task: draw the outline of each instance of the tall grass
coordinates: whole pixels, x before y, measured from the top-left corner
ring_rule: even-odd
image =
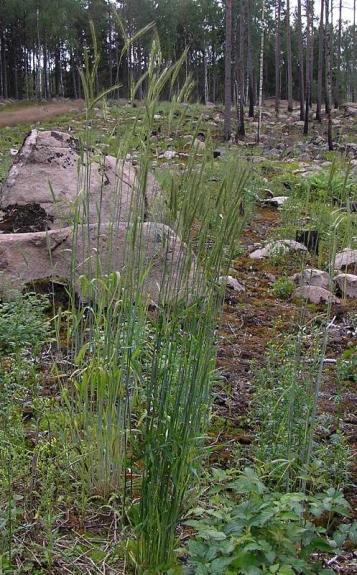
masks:
[[[140,144],[140,158],[127,222],[121,222],[122,186],[118,176],[112,221],[103,223],[99,201],[96,233],[108,233],[108,251],[104,255],[98,242],[96,250],[90,252],[90,239],[93,229],[88,223],[92,163],[95,158],[90,135],[90,113],[98,99],[94,92],[95,66],[82,75],[87,101],[87,130],[82,147],[77,210],[74,218],[76,243],[73,252],[73,285],[81,300],[79,305],[73,291],[67,339],[76,368],[64,387],[63,397],[68,423],[63,430],[69,444],[78,452],[77,473],[81,480],[83,506],[92,493],[108,498],[114,491],[121,501],[123,522],[129,517],[135,531],[135,540],[130,547],[130,555],[138,573],[166,573],[175,563],[176,530],[188,494],[195,484],[202,460],[204,434],[210,411],[210,391],[215,372],[215,329],[223,298],[218,276],[227,272],[234,246],[245,219],[244,213],[246,174],[234,161],[229,164],[219,190],[214,196],[207,189],[204,170],[211,160],[208,155],[199,162],[193,149],[184,177],[172,182],[169,197],[158,206],[156,218],[170,226],[147,222],[146,194],[151,160],[150,136],[160,94],[167,86],[173,95],[168,117],[170,122],[174,112],[185,113],[181,102],[187,98],[192,84],[190,79],[175,93],[178,76],[186,54],[175,64],[164,67],[158,41],[155,37],[145,80],[148,86],[145,104],[145,137]],[[125,141],[118,143],[117,168],[119,173],[128,148]],[[118,235],[124,233],[125,239],[120,269],[116,268]],[[77,252],[82,249],[86,272],[78,279]],[[153,253],[153,237],[159,245]],[[156,288],[149,290],[153,277]]]

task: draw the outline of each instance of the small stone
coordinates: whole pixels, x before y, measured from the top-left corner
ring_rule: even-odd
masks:
[[[193,147],[198,151],[204,151],[206,147],[206,146],[205,142],[198,138],[196,138],[193,143]]]
[[[266,206],[267,205],[275,207],[282,207],[284,204],[289,198],[288,196],[277,196],[275,197],[270,198],[263,200],[263,202]]]
[[[274,256],[279,255],[284,255],[291,251],[300,251],[307,252],[307,248],[303,245],[293,240],[277,240],[279,241],[269,242],[265,247],[255,250],[248,256],[252,259],[262,259],[266,257]]]
[[[341,302],[334,294],[327,290],[321,287],[315,286],[309,286],[305,285],[296,289],[292,294],[293,299],[302,299],[314,304],[327,303],[331,303],[336,304]]]
[[[167,160],[171,160],[175,158],[177,154],[176,151],[172,150],[168,150],[159,156],[159,158],[163,158]]]
[[[291,278],[294,282],[300,286],[314,286],[323,288],[328,289],[330,282],[330,278],[328,273],[318,269],[310,268],[306,268],[303,272],[295,274]]]
[[[344,297],[348,297],[353,299],[357,299],[357,275],[349,274],[343,274],[343,273],[336,276],[334,280],[341,292]]]
[[[229,276],[221,276],[219,279],[219,284],[222,285],[226,285],[226,287],[238,292],[244,292],[245,288],[237,279],[232,276],[228,275]]]

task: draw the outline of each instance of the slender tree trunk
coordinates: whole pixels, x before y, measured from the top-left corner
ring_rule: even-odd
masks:
[[[329,150],[333,151],[332,130],[331,107],[332,93],[332,85],[331,62],[331,51],[332,47],[331,34],[331,28],[329,22],[329,0],[325,0],[325,22],[326,32],[325,36],[326,40],[325,49],[325,62],[326,70],[325,74],[326,86],[326,92],[325,96],[326,100],[326,111],[328,119],[328,142]]]
[[[37,29],[37,52],[36,57],[37,55],[36,62],[36,85],[37,99],[41,99],[42,97],[42,85],[41,62],[41,45],[40,38],[39,15],[39,9],[37,9],[37,15],[36,19]]]
[[[72,79],[73,95],[73,96],[76,100],[78,97],[77,87],[76,80],[75,58],[73,52],[71,52],[71,56],[70,63]]]
[[[231,114],[232,92],[232,0],[226,0],[225,11],[226,28],[225,41],[225,79],[224,83],[225,99],[224,126],[224,134],[225,140],[229,140],[231,135]]]
[[[244,55],[245,33],[245,0],[240,0],[239,29],[239,52],[237,76],[237,108],[238,118],[237,135],[243,138],[245,137],[244,110],[245,75],[244,62],[245,60]]]
[[[3,96],[6,100],[8,97],[8,72],[7,67],[6,46],[6,42],[3,35],[2,40],[2,57],[3,77]]]
[[[300,121],[304,120],[305,115],[304,110],[304,96],[305,92],[304,83],[304,59],[303,46],[302,23],[302,19],[301,0],[298,0],[297,23],[298,31],[298,49],[299,71],[299,88],[300,110]]]
[[[204,75],[204,102],[206,106],[209,99],[209,93],[208,72],[208,68],[207,53],[206,44],[204,47],[203,57]]]
[[[254,108],[255,103],[254,84],[253,64],[252,43],[251,33],[252,21],[252,8],[251,4],[252,0],[248,0],[247,27],[247,57],[248,79],[248,88],[249,110],[249,117],[254,118]]]
[[[280,106],[281,90],[281,86],[280,77],[281,71],[280,69],[281,65],[281,47],[280,30],[281,8],[281,0],[275,0],[275,110],[277,117],[279,114]]]
[[[309,128],[309,107],[310,101],[311,83],[311,44],[312,40],[311,25],[311,0],[306,0],[306,78],[305,111],[305,115],[304,134],[307,135]]]
[[[262,9],[261,19],[262,27],[260,43],[259,71],[259,90],[258,103],[259,111],[258,120],[257,139],[257,143],[261,142],[260,141],[261,130],[262,118],[262,109],[263,87],[264,61],[264,51],[265,29],[265,0],[263,0]]]
[[[108,53],[109,75],[109,87],[113,86],[113,69],[112,48],[112,44],[113,40],[112,39],[113,35],[112,24],[112,18],[111,11],[109,8],[108,15],[108,30],[109,28],[108,38],[109,44],[108,49]]]
[[[314,80],[314,0],[310,0],[310,35],[311,39],[310,46],[310,85],[309,108],[312,109],[313,90]]]
[[[352,78],[352,100],[354,103],[356,99],[357,89],[357,39],[356,16],[356,0],[354,0],[353,9],[353,38],[352,42],[353,44],[352,63],[352,71],[353,69]]]
[[[293,80],[292,75],[292,55],[291,36],[290,13],[290,0],[287,0],[286,7],[286,28],[287,50],[287,82],[288,104],[288,111],[291,112],[293,111],[293,105],[292,84]]]
[[[322,121],[321,115],[322,97],[323,66],[324,48],[324,4],[325,0],[321,0],[320,20],[319,25],[319,31],[318,64],[317,92],[316,120],[320,122]]]
[[[341,84],[342,80],[341,75],[341,51],[342,29],[342,0],[339,0],[339,16],[338,27],[337,50],[336,76],[335,102],[334,103],[335,108],[339,108],[342,100],[342,89]]]
[[[3,65],[2,46],[2,38],[0,35],[0,98],[4,98],[3,81]]]

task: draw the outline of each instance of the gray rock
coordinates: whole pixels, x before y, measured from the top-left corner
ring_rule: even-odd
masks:
[[[339,269],[348,268],[357,269],[357,249],[347,248],[341,252],[337,253],[334,264],[335,269]]]
[[[170,160],[174,159],[177,155],[177,152],[173,150],[167,150],[162,154],[160,154],[159,158],[162,159]]]
[[[40,280],[73,280],[79,293],[80,276],[85,275],[90,279],[97,276],[98,268],[101,276],[116,272],[125,272],[125,264],[128,260],[132,261],[140,253],[143,268],[148,270],[144,280],[143,291],[148,298],[156,302],[159,298],[168,300],[175,297],[189,297],[203,285],[199,277],[195,260],[189,255],[186,247],[169,227],[163,224],[148,222],[142,224],[136,232],[136,241],[133,247],[129,241],[131,226],[121,221],[115,228],[110,224],[90,224],[76,228],[70,227],[42,232],[0,235],[0,269],[3,283],[16,281],[17,286]],[[190,265],[187,275],[182,273]],[[72,262],[74,266],[74,274],[72,274]]]
[[[263,203],[266,205],[276,207],[282,207],[289,198],[288,196],[277,196],[263,200]]]
[[[355,299],[357,298],[357,275],[349,274],[345,274],[343,273],[338,275],[333,279],[344,297]]]
[[[85,151],[80,155],[77,148],[77,143],[70,135],[61,132],[32,130],[25,140],[21,149],[15,158],[7,178],[2,187],[0,197],[0,208],[16,204],[21,206],[31,203],[39,204],[53,220],[52,229],[73,225],[76,211],[81,221],[97,223],[99,209],[101,222],[109,222],[115,220],[128,221],[133,202],[140,206],[138,187],[138,171],[131,163],[108,156],[103,156],[96,162],[90,152]],[[159,219],[157,210],[161,194],[159,186],[154,177],[150,174],[142,207],[146,219]],[[84,194],[83,190],[86,186],[86,164],[91,161],[90,174],[90,189]]]
[[[328,273],[318,269],[310,268],[306,268],[303,272],[295,274],[292,278],[295,283],[301,286],[315,286],[323,288],[328,289],[330,282],[330,277]]]
[[[334,294],[327,290],[321,287],[315,286],[304,286],[296,288],[292,295],[293,299],[302,299],[314,304],[327,303],[340,303],[340,301]]]
[[[254,251],[248,256],[252,259],[262,259],[268,257],[279,255],[284,255],[291,251],[296,251],[307,252],[307,249],[304,245],[293,240],[278,240],[276,241],[270,242],[264,247],[260,249]]]
[[[219,281],[220,285],[225,285],[225,286],[238,292],[244,292],[245,288],[237,279],[232,276],[228,275],[229,276],[220,276]]]

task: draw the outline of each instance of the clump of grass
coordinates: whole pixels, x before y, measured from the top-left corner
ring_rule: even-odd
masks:
[[[40,296],[33,293],[28,293],[24,295],[18,295],[14,300],[0,304],[0,353],[17,353],[24,349],[32,348],[34,355],[48,338],[49,334],[49,322],[46,317],[46,311],[49,307],[49,302],[46,296]]]
[[[296,287],[293,281],[289,278],[285,277],[281,277],[275,281],[272,287],[272,292],[274,296],[280,299],[284,299],[285,300],[290,298],[293,292]]]
[[[121,187],[118,181],[116,202],[118,207],[111,223],[113,239],[120,226],[124,226],[126,239],[122,269],[103,276],[100,252],[94,259],[89,274],[80,278],[82,303],[76,307],[73,293],[67,337],[76,369],[62,391],[67,417],[62,434],[69,450],[73,446],[79,454],[75,472],[81,479],[81,499],[84,510],[89,497],[94,494],[107,498],[114,492],[121,505],[121,525],[130,517],[136,537],[130,546],[130,557],[139,573],[163,573],[175,565],[176,527],[185,508],[187,495],[197,480],[203,456],[203,438],[210,410],[210,390],[215,374],[215,329],[223,298],[223,289],[217,279],[227,271],[237,239],[249,212],[250,198],[246,191],[247,175],[235,160],[229,163],[216,193],[206,194],[206,168],[210,160],[205,155],[198,161],[197,152],[192,148],[185,172],[179,183],[172,180],[168,201],[161,209],[166,221],[178,236],[176,240],[168,228],[159,228],[164,236],[164,253],[161,280],[157,288],[155,311],[151,313],[145,285],[154,260],[147,257],[145,241],[145,197],[151,160],[150,136],[162,89],[169,87],[172,97],[168,122],[177,114],[186,113],[181,104],[191,90],[190,78],[176,91],[177,79],[186,55],[175,64],[164,67],[158,41],[154,38],[146,79],[148,92],[141,130],[145,135],[139,144],[137,174],[128,223],[120,222]],[[87,233],[85,218],[88,208],[90,185],[90,166],[97,153],[90,129],[84,133],[82,157],[84,161],[82,201],[77,207],[75,233]],[[89,67],[82,77],[87,97],[87,127],[91,124],[92,105],[99,100],[94,94],[95,61],[93,70]],[[128,144],[125,140],[119,143],[116,153],[118,160],[126,155]],[[192,233],[198,224],[199,234]]]
[[[263,474],[275,485],[288,491],[306,489],[311,492],[332,485],[340,488],[346,484],[350,456],[347,443],[342,441],[319,442],[317,432],[319,422],[317,408],[326,341],[325,327],[321,332],[317,330],[287,338],[280,344],[272,344],[269,348],[266,359],[266,366],[256,372],[254,397],[252,415],[256,422],[258,429],[254,451],[257,463],[261,468]],[[333,459],[339,462],[337,474],[336,467],[330,465]]]

